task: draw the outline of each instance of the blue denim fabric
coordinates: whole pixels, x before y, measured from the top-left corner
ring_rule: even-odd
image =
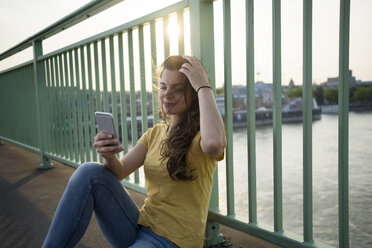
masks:
[[[150,228],[138,226],[139,210],[133,200],[114,175],[102,165],[98,163],[85,163],[78,168],[71,177],[54,215],[49,231],[42,247],[44,248],[65,247],[74,247],[80,240],[84,234],[90,221],[93,211],[94,211],[97,221],[104,235],[112,247],[141,247],[145,248],[156,247],[177,247],[170,241],[152,232]]]
[[[163,237],[158,235],[151,230],[151,228],[147,227],[140,227],[140,228],[139,232],[135,241],[130,247],[131,248],[176,248],[178,247],[167,239]]]

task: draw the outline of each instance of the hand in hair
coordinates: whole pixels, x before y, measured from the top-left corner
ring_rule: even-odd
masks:
[[[200,61],[199,59],[193,56],[183,56],[183,58],[187,60],[190,63],[184,63],[179,71],[187,76],[191,84],[195,91],[197,91],[200,87],[205,86],[209,86],[209,81],[207,73]]]

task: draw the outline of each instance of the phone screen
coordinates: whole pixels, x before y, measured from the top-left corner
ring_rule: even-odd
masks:
[[[105,131],[112,134],[116,137],[118,137],[117,136],[113,120],[113,117],[111,113],[103,112],[95,112],[95,117],[100,131]]]

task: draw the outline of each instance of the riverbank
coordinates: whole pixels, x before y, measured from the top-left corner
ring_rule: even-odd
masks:
[[[349,110],[350,112],[367,111],[372,110],[372,102],[359,102],[361,103],[355,102],[351,102],[349,105]],[[338,105],[322,105],[321,107],[320,105],[323,114],[338,114]]]

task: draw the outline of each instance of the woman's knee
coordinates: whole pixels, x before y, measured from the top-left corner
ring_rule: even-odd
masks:
[[[107,170],[104,165],[101,164],[96,162],[87,162],[82,164],[76,169],[71,177],[70,181],[73,180],[81,181],[82,180],[88,180],[95,176],[104,174],[106,171]]]

